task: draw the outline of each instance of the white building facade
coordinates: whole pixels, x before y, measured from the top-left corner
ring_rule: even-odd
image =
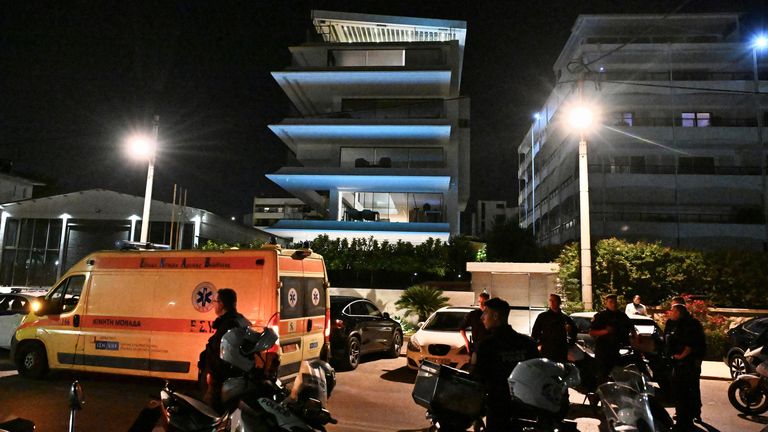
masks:
[[[336,237],[373,237],[380,240],[421,242],[430,237],[446,240],[459,232],[459,215],[465,208],[469,193],[469,100],[459,96],[466,27],[465,22],[319,11],[313,11],[313,22],[319,40],[290,48],[293,65],[272,75],[295,106],[299,114],[269,127],[295,154],[302,167],[284,167],[267,177],[317,212],[323,220],[280,220],[265,230],[299,241],[311,240],[321,233]]]
[[[768,54],[753,47],[751,35],[741,34],[737,14],[685,14],[681,15],[629,15],[579,16],[572,30],[572,34],[554,66],[557,84],[518,148],[520,189],[519,201],[521,226],[533,227],[539,244],[558,244],[579,239],[579,206],[578,133],[569,129],[564,120],[569,106],[580,100],[599,109],[599,126],[585,134],[587,145],[590,229],[593,240],[614,236],[631,240],[661,241],[665,245],[682,248],[766,250],[766,152],[764,138]]]
[[[471,235],[477,237],[484,237],[487,232],[493,229],[496,224],[504,223],[507,220],[517,219],[518,209],[515,207],[509,207],[507,201],[493,200],[477,200],[472,222]]]

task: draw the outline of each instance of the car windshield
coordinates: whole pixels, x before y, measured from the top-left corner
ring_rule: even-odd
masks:
[[[436,312],[426,323],[421,329],[433,331],[443,331],[456,332],[460,330],[464,319],[468,312],[463,311],[457,312],[448,311],[444,312]]]

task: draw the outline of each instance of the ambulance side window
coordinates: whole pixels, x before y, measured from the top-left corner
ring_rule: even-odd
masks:
[[[326,296],[323,278],[304,278],[305,286],[304,316],[325,316],[326,310]]]
[[[81,295],[85,280],[85,276],[81,275],[75,275],[63,281],[51,292],[47,298],[49,305],[46,309],[48,313],[57,313],[68,312],[74,310],[78,303]]]
[[[280,290],[280,307],[281,305],[280,316],[281,319],[293,319],[303,317],[304,299],[304,291],[302,288],[302,277],[281,277],[282,286]]]

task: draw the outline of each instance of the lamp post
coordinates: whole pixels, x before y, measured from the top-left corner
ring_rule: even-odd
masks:
[[[535,210],[536,206],[535,195],[536,182],[535,175],[535,134],[538,124],[540,117],[540,113],[534,113],[533,117],[534,119],[534,125],[531,132],[531,161],[532,181],[531,186],[532,228],[532,233],[535,241],[536,237],[536,215]]]
[[[593,301],[591,262],[591,246],[589,200],[587,149],[586,132],[592,125],[594,121],[594,114],[590,108],[583,105],[572,107],[570,114],[570,122],[572,127],[579,131],[579,146],[578,150],[579,168],[579,196],[580,218],[580,259],[582,290],[582,300],[585,310],[592,311]]]
[[[768,38],[764,35],[759,35],[752,41],[752,48],[754,91],[754,100],[757,130],[758,146],[760,157],[761,179],[761,204],[763,209],[764,229],[763,250],[768,251],[768,200],[766,196],[766,157],[763,136],[763,120],[760,97],[760,89],[757,54],[768,46]]]
[[[135,157],[148,160],[148,167],[141,229],[140,242],[144,243],[148,242],[148,234],[150,222],[150,214],[151,200],[153,181],[155,156],[158,138],[159,122],[159,116],[155,115],[153,125],[153,132],[151,137],[139,135],[130,138],[129,143],[131,153]]]

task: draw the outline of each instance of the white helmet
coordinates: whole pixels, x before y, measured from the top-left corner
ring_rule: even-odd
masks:
[[[561,410],[563,400],[567,395],[567,388],[578,384],[580,380],[578,369],[571,364],[564,364],[541,358],[535,358],[518,363],[508,378],[508,383],[512,397],[532,407],[555,413]]]

